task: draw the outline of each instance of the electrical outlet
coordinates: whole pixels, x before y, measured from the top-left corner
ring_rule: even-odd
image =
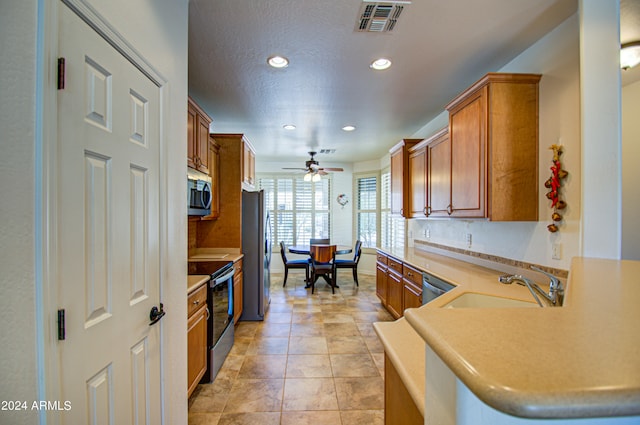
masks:
[[[426,228],[428,229],[425,229],[425,237],[428,239],[430,239],[430,228]]]
[[[560,243],[552,243],[551,251],[551,255],[552,259],[557,260],[561,260],[562,256],[562,247]]]
[[[465,235],[466,245],[467,243],[467,248],[471,248],[472,244],[472,234],[470,233],[466,233]]]

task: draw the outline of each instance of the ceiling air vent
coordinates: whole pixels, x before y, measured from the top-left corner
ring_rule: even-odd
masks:
[[[392,32],[395,28],[398,20],[406,5],[412,3],[409,1],[400,1],[372,2],[368,0],[364,0],[360,8],[358,22],[357,20],[355,30],[359,32]]]

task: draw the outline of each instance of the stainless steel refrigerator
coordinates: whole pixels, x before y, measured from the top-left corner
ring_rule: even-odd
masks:
[[[243,190],[242,201],[242,251],[244,255],[243,262],[243,312],[239,320],[254,321],[263,320],[270,302],[270,273],[272,233],[270,218],[265,206],[265,198],[263,190],[252,192]]]

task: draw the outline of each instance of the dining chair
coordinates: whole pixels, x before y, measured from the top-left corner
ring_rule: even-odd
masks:
[[[357,286],[359,286],[357,273],[357,269],[359,261],[361,256],[362,246],[362,241],[358,240],[355,245],[354,251],[354,255],[353,259],[335,259],[335,265],[336,269],[344,268],[347,269],[349,268],[352,269],[353,278]]]
[[[285,245],[283,241],[280,241],[280,247],[282,259],[285,269],[283,288],[286,284],[289,268],[296,269],[305,269],[305,282],[309,282],[309,267],[310,263],[308,259],[289,260],[286,255],[286,249]]]
[[[319,244],[330,244],[330,239],[328,238],[313,238],[311,239],[310,240],[310,245]]]
[[[332,288],[332,293],[335,293],[336,281],[335,257],[336,245],[311,245],[310,250],[311,264],[310,262],[311,271],[310,282],[312,295],[314,293],[315,287],[315,283],[321,275]]]

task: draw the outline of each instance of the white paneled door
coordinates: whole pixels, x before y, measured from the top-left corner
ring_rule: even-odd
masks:
[[[160,262],[159,258],[160,118],[160,89],[66,6],[60,6],[59,50],[66,63],[66,85],[58,94],[58,160],[57,219],[59,300],[66,317],[66,339],[59,342],[61,400],[70,401],[70,410],[62,412],[63,424],[161,424],[160,323],[150,325],[150,310],[159,303]]]

